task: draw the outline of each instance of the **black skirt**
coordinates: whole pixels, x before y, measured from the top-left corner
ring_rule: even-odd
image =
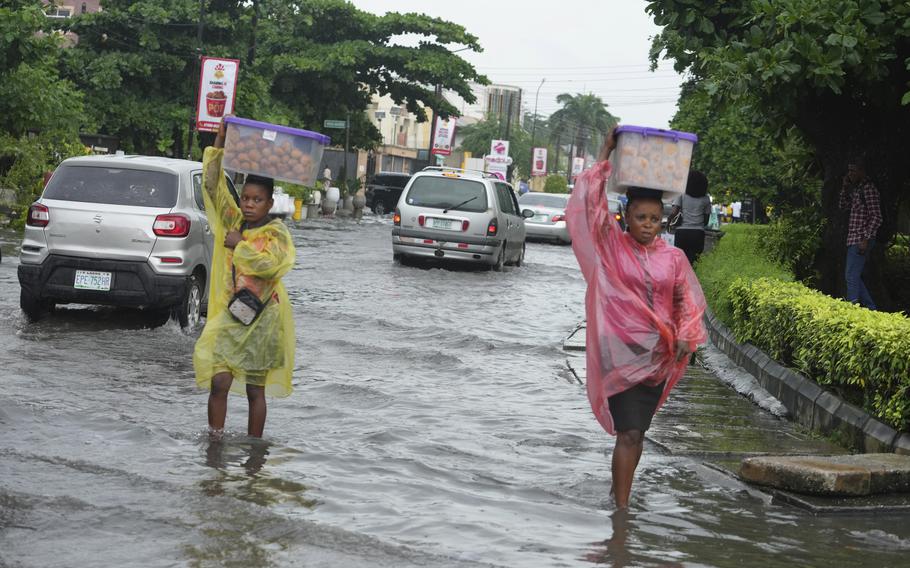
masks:
[[[615,430],[619,432],[624,431],[637,430],[643,432],[648,430],[664,388],[665,381],[655,386],[649,386],[641,383],[629,389],[608,398],[609,408],[613,419]]]

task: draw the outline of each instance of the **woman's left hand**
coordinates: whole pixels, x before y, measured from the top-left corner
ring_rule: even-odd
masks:
[[[236,230],[232,230],[226,234],[224,241],[224,246],[230,249],[234,249],[238,243],[239,243],[243,240],[242,233]]]
[[[689,341],[680,340],[676,340],[676,349],[677,361],[681,361],[691,355],[694,351],[690,347]]]

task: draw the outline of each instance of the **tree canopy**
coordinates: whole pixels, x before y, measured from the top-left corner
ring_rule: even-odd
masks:
[[[506,121],[497,115],[491,115],[484,120],[464,127],[460,127],[461,132],[464,137],[460,147],[478,157],[489,153],[491,141],[498,139],[508,139],[510,143],[509,148],[509,153],[513,160],[513,167],[517,169],[519,175],[526,178],[529,174],[531,155],[531,136],[522,126],[512,122],[507,133]]]
[[[814,151],[825,178],[821,204],[829,221],[821,255],[822,289],[829,292],[841,291],[845,221],[836,204],[847,161],[858,154],[867,155],[869,171],[881,192],[885,221],[881,235],[887,241],[896,226],[895,211],[907,195],[910,169],[904,155],[910,127],[910,18],[910,4],[902,0],[756,0],[733,2],[650,0],[646,8],[663,31],[654,38],[651,57],[654,64],[663,54],[675,60],[675,69],[692,73],[714,104],[734,106],[757,117],[778,140],[794,126]]]
[[[619,122],[619,118],[611,114],[607,109],[607,105],[599,96],[592,94],[576,94],[564,93],[557,96],[557,102],[563,106],[553,113],[548,120],[550,138],[571,140],[574,146],[574,156],[585,157],[587,150],[596,153],[606,133]]]
[[[420,14],[390,13],[380,16],[359,10],[345,0],[260,0],[244,2],[217,0],[206,1],[201,44],[197,40],[200,3],[194,0],[104,0],[101,12],[74,17],[68,28],[79,35],[79,44],[67,52],[65,73],[86,95],[86,127],[122,138],[125,148],[139,152],[182,154],[198,77],[196,59],[200,54],[241,59],[236,114],[320,131],[324,120],[343,118],[351,112],[353,145],[370,148],[381,137],[362,113],[374,93],[387,94],[423,119],[426,105],[446,114],[456,110],[434,92],[437,83],[473,102],[469,81],[486,81],[469,63],[449,50],[450,44],[480,51],[478,40],[461,26]],[[422,40],[414,47],[398,44],[398,36],[419,36]]]

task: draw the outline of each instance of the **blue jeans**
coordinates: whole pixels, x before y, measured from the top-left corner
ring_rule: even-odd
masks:
[[[874,310],[876,309],[876,305],[865,285],[862,278],[866,260],[870,255],[875,243],[874,240],[869,240],[868,245],[864,254],[860,254],[858,244],[847,246],[846,267],[845,275],[847,287],[846,300],[853,303],[858,303],[867,308]]]

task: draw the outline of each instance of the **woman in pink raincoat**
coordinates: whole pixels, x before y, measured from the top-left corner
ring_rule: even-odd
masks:
[[[609,210],[604,184],[611,171],[609,157],[615,147],[615,138],[611,131],[598,164],[577,179],[566,213],[573,248],[587,283],[586,304],[587,328],[587,392],[595,416],[607,432],[617,437],[612,458],[612,492],[617,508],[627,509],[634,475],[642,452],[645,431],[649,428],[653,416],[685,371],[690,356],[706,338],[702,318],[705,308],[703,293],[684,253],[660,238],[663,208],[660,191],[630,187],[626,212],[627,232],[623,232]]]

